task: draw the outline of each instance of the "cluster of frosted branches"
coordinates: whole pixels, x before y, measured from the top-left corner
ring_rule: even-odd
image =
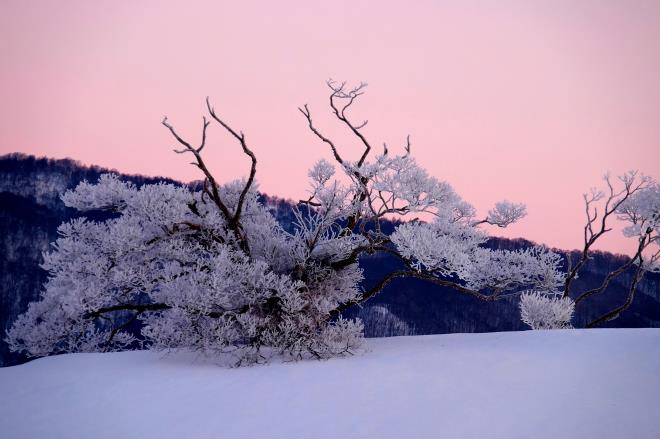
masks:
[[[575,304],[571,299],[561,297],[560,295],[550,296],[541,292],[533,291],[521,294],[520,299],[521,320],[535,330],[552,329],[566,329],[572,327],[571,320],[574,312]]]
[[[364,83],[354,89],[329,81],[331,111],[363,147],[358,160],[347,160],[338,146],[315,126],[308,105],[300,109],[312,133],[330,148],[335,164],[321,159],[310,171],[310,195],[296,207],[293,232],[287,232],[257,199],[255,179],[257,161],[242,132],[235,131],[217,115],[207,100],[209,114],[240,146],[251,162],[248,178],[221,185],[209,171],[203,158],[208,122],[204,117],[200,146],[192,146],[164,118],[163,123],[181,146],[177,153],[191,155],[204,178],[202,191],[166,184],[135,186],[104,174],[96,184],[83,183],[62,197],[65,204],[81,211],[106,210],[113,217],[103,222],[75,219],[61,226],[53,250],[45,255],[44,268],[50,273],[41,298],[16,320],[6,337],[11,349],[37,356],[63,352],[116,350],[144,343],[163,349],[188,349],[212,354],[232,353],[239,364],[263,361],[274,352],[294,358],[311,357],[324,358],[353,353],[362,343],[362,323],[341,319],[342,310],[370,299],[395,279],[413,277],[488,301],[524,292],[521,304],[523,320],[534,328],[569,327],[574,305],[567,291],[588,257],[590,245],[608,230],[604,220],[613,213],[630,223],[625,233],[638,238],[641,246],[633,261],[641,271],[657,266],[658,253],[648,254],[649,245],[658,243],[658,185],[631,173],[621,179],[626,189],[617,193],[608,181],[611,192],[605,206],[602,229],[598,229],[593,204],[604,196],[596,191],[588,198],[584,256],[566,275],[560,271],[560,257],[543,246],[514,251],[487,249],[484,224],[505,228],[527,214],[523,205],[504,201],[496,204],[484,219],[446,183],[431,176],[410,157],[410,139],[406,141],[403,155],[391,155],[386,145],[381,154],[371,158],[372,147],[362,131],[368,122],[354,124],[346,113],[365,88]],[[361,290],[360,255],[382,252],[396,257],[401,267],[387,274],[367,290]],[[390,236],[381,230],[382,220],[400,219],[400,224]],[[590,291],[577,298],[576,302],[600,291]]]
[[[192,349],[210,353],[233,352],[241,360],[259,360],[264,346],[294,356],[310,355],[328,357],[353,350],[360,345],[361,323],[345,321],[329,321],[329,311],[340,304],[357,298],[361,273],[355,263],[338,270],[328,270],[307,251],[301,234],[287,235],[264,207],[258,203],[256,191],[250,190],[245,197],[241,227],[250,249],[249,255],[241,249],[223,218],[202,193],[167,184],[146,185],[139,188],[120,181],[115,175],[103,175],[97,185],[83,183],[62,197],[66,205],[83,211],[103,209],[118,212],[118,217],[102,222],[75,219],[62,225],[53,251],[46,254],[43,266],[50,274],[41,301],[32,304],[10,329],[8,339],[12,348],[37,356],[61,352],[121,349],[135,341],[126,328],[136,319],[143,323],[142,335],[155,347]],[[218,189],[228,209],[235,210],[242,184],[231,183]]]
[[[462,199],[448,183],[429,175],[412,157],[410,138],[406,139],[402,155],[394,155],[385,144],[382,153],[372,157],[373,147],[363,132],[367,122],[353,123],[348,113],[354,103],[364,92],[365,83],[349,89],[344,83],[329,81],[331,110],[337,119],[351,132],[362,147],[358,160],[349,160],[342,149],[315,124],[310,108],[306,105],[299,109],[306,119],[311,132],[330,148],[335,164],[321,159],[310,172],[312,183],[309,197],[300,203],[313,207],[320,218],[318,228],[310,231],[309,236],[328,236],[333,233],[336,239],[350,239],[340,251],[347,258],[333,262],[335,266],[354,261],[363,253],[387,252],[400,260],[401,269],[388,274],[372,288],[364,292],[360,301],[367,300],[397,278],[412,277],[448,287],[484,300],[494,300],[531,289],[557,294],[565,279],[560,269],[560,257],[542,246],[517,251],[491,250],[485,246],[488,236],[481,226],[485,224],[505,227],[526,216],[525,205],[505,201],[500,202],[482,219],[478,218],[475,208]],[[381,221],[399,218],[402,222],[390,236],[381,231]],[[339,311],[357,302],[350,302],[339,307]]]

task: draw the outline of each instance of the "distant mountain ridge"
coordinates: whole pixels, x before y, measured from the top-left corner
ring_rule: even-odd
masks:
[[[124,179],[139,185],[160,182],[184,184],[168,178],[127,175],[96,166],[85,166],[71,159],[47,159],[16,153],[0,156],[0,333],[4,339],[4,332],[18,315],[25,311],[29,302],[37,300],[47,275],[39,266],[42,260],[42,253],[56,237],[57,226],[79,214],[61,203],[60,195],[84,180],[95,182],[102,173],[116,172]],[[412,279],[398,279],[363,306],[347,310],[346,315],[350,317],[358,316],[364,320],[366,334],[370,337],[437,333],[509,331],[526,329],[519,318],[517,301],[512,298],[490,303],[486,303],[451,290]],[[635,301],[629,310],[618,319],[608,323],[609,327],[660,327],[660,275],[648,275],[641,283]],[[597,285],[604,274],[625,262],[628,257],[604,252],[595,252],[584,273],[574,284],[578,289]],[[575,319],[576,326],[580,326],[606,309],[624,300],[621,280],[612,283],[606,292],[592,302],[594,306],[580,310]],[[360,262],[365,274],[364,286],[368,287],[397,266],[397,261],[388,255],[376,255],[362,258]],[[286,227],[291,225],[293,201],[262,194],[261,201],[268,206],[275,217]],[[528,247],[535,244],[523,239],[492,238],[487,245],[492,248],[513,249]],[[9,351],[3,339],[0,344],[0,366],[15,364],[25,359]],[[384,229],[391,231],[396,224],[387,224]]]

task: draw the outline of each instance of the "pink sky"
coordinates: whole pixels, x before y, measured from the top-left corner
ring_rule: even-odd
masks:
[[[483,214],[500,198],[527,202],[529,217],[505,231],[493,230],[494,234],[526,238],[561,248],[581,247],[583,219],[582,193],[600,182],[606,170],[615,175],[634,168],[658,178],[660,167],[660,1],[439,1],[398,2],[382,1],[175,2],[155,1],[3,1],[0,11],[0,154],[16,151],[59,158],[68,157],[130,173],[168,176],[183,180],[199,179],[199,173],[182,157],[171,152],[172,140],[160,122],[165,113],[182,134],[196,142],[199,137],[205,96],[210,95],[218,113],[244,133],[259,160],[257,175],[262,192],[298,199],[305,195],[307,169],[319,158],[332,156],[310,133],[296,107],[308,102],[319,126],[339,139],[345,156],[359,157],[360,147],[328,116],[326,78],[369,82],[368,92],[354,110],[355,120],[370,119],[364,132],[375,146],[386,142],[395,151],[410,133],[415,157],[434,175],[449,182]],[[206,158],[221,181],[244,175],[249,165],[237,145],[216,126],[210,132]],[[618,232],[605,239],[600,248],[626,253],[632,246]]]

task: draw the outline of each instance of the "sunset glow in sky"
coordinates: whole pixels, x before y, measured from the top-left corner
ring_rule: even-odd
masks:
[[[160,122],[165,114],[183,136],[198,143],[205,96],[210,96],[218,114],[243,132],[259,160],[257,178],[263,192],[293,199],[306,197],[308,168],[320,157],[331,159],[330,151],[309,132],[297,107],[308,102],[318,127],[337,139],[344,156],[357,159],[362,152],[359,144],[332,118],[327,105],[326,78],[369,82],[368,91],[351,111],[355,121],[370,120],[363,132],[375,146],[386,142],[392,151],[402,150],[407,133],[411,135],[414,155],[432,174],[448,182],[483,215],[501,198],[528,203],[528,218],[506,230],[492,230],[492,234],[526,238],[560,248],[580,248],[584,221],[582,193],[602,182],[602,174],[637,169],[658,179],[660,174],[660,1],[512,1],[280,1],[276,2],[182,1],[0,1],[0,154],[19,152],[57,158],[68,157],[130,173],[167,176],[188,181],[201,176],[186,158],[171,152],[174,142]],[[217,126],[211,126],[205,158],[220,181],[245,175],[250,164],[237,145]],[[626,253],[633,246],[616,231],[599,248]]]

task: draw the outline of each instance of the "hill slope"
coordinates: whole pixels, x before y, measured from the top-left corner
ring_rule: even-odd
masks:
[[[73,354],[40,359],[21,366],[0,369],[0,423],[7,438],[231,438],[407,438],[420,437],[467,438],[657,438],[660,430],[660,329],[604,329],[420,336],[368,340],[369,352],[349,359],[278,364],[228,370],[187,354],[164,355],[148,351],[101,354]]]

